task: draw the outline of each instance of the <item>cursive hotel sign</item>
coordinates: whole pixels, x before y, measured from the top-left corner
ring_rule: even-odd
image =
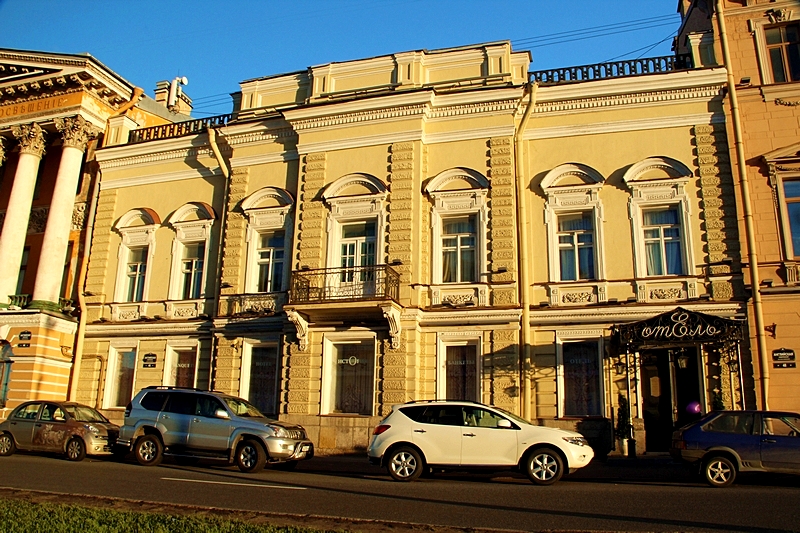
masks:
[[[676,309],[647,320],[618,326],[621,341],[626,344],[648,345],[681,342],[712,342],[727,339],[738,339],[741,335],[742,322],[691,311],[681,308]]]

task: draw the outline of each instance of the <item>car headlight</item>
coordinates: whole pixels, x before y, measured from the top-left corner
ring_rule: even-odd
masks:
[[[588,442],[585,438],[581,437],[562,437],[564,441],[568,442],[567,443],[579,446],[588,446]]]
[[[99,428],[91,424],[85,424],[84,427],[89,431],[95,435],[100,435],[101,432]]]
[[[279,438],[288,438],[288,432],[283,427],[271,425],[267,425],[267,427],[271,429],[274,433],[275,436]]]

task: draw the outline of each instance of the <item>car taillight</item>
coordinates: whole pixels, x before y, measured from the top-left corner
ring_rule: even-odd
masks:
[[[125,410],[124,415],[125,417],[129,417],[132,409],[132,404],[129,402],[126,407]]]
[[[383,424],[375,427],[374,432],[373,430],[373,435],[379,435],[387,430],[392,426]]]
[[[673,443],[672,448],[682,450],[686,449],[686,442],[682,440],[674,440]]]

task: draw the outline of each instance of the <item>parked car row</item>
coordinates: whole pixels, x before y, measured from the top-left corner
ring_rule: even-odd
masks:
[[[158,465],[166,455],[181,461],[211,459],[235,465],[243,472],[258,472],[267,464],[287,470],[314,456],[314,447],[303,427],[267,418],[244,399],[222,393],[173,387],[149,387],[140,391],[126,408],[124,426],[118,427],[93,408],[73,402],[29,401],[18,406],[0,426],[0,456],[9,456],[17,450],[57,452],[76,462],[88,455],[132,454],[141,465]],[[426,474],[451,470],[515,470],[524,473],[534,484],[549,485],[590,463],[595,454],[585,438],[577,432],[534,425],[502,409],[474,402],[431,400],[396,405],[374,430],[367,454],[370,463],[384,467],[395,481],[412,481]],[[800,474],[800,414],[766,411],[717,411],[675,432],[670,453],[675,459],[697,467],[711,487],[731,486],[739,472],[771,472]]]

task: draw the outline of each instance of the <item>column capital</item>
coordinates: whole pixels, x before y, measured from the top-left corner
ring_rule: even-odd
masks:
[[[85,150],[87,142],[98,135],[99,131],[95,126],[88,122],[81,115],[77,115],[72,117],[56,118],[54,120],[57,130],[61,133],[64,146],[76,148],[82,151]]]
[[[20,144],[20,153],[33,155],[40,158],[44,155],[46,142],[44,130],[40,127],[38,123],[31,123],[12,126],[12,133],[17,139]]]

